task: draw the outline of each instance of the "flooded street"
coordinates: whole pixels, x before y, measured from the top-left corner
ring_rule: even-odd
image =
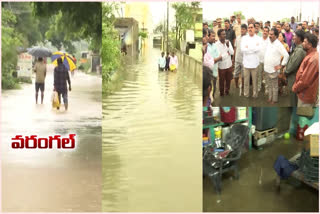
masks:
[[[77,72],[71,79],[72,92],[68,92],[69,108],[65,113],[63,105],[59,111],[51,109],[51,96],[53,89],[53,66],[49,64],[46,80],[44,104],[35,104],[35,93],[34,84],[23,84],[21,90],[2,91],[2,113],[1,122],[2,136],[1,140],[2,178],[2,207],[4,212],[69,212],[73,211],[80,212],[101,212],[101,116],[101,77]],[[26,136],[33,134],[43,137],[48,137],[56,134],[67,135],[73,133],[77,134],[76,149],[71,151],[59,150],[11,150],[11,139],[19,134]],[[38,100],[40,103],[40,91]]]
[[[273,167],[275,161],[280,154],[289,159],[301,151],[303,144],[293,138],[286,140],[280,138],[269,144],[264,146],[262,151],[254,150],[247,153],[243,154],[239,162],[240,177],[237,181],[233,176],[233,172],[225,173],[222,178],[222,188],[221,197],[217,194],[213,185],[209,178],[205,177],[203,184],[203,212],[318,212],[319,208],[319,195],[317,190],[310,187],[303,183],[299,183],[298,181],[291,177],[287,180],[281,180],[281,192],[278,192],[275,183],[276,173]]]
[[[139,59],[125,58],[125,68],[118,73],[120,81],[111,82],[116,90],[110,95],[103,98],[103,119],[102,123],[103,131],[103,197],[102,208],[104,212],[110,211],[151,212],[173,212],[178,211],[202,212],[202,160],[201,133],[202,128],[201,109],[202,94],[201,90],[202,80],[200,75],[193,71],[189,71],[180,64],[177,72],[158,72],[157,59],[161,54],[159,49],[149,48]]]

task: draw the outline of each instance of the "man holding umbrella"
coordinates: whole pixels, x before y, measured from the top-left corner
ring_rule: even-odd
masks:
[[[34,71],[36,74],[36,79],[35,84],[36,96],[35,94],[36,100],[36,104],[38,104],[38,94],[39,88],[41,91],[41,104],[43,104],[44,92],[45,86],[46,68],[46,64],[44,64],[43,59],[42,57],[39,57],[37,62],[36,63],[34,67]]]
[[[68,110],[68,98],[67,81],[69,86],[69,91],[71,91],[71,83],[69,74],[68,70],[64,64],[63,63],[62,58],[58,58],[57,61],[57,67],[55,67],[54,72],[54,90],[58,92],[59,100],[60,104],[61,102],[61,95],[62,97],[64,102],[65,110]],[[59,106],[57,109],[59,110]]]
[[[44,47],[35,47],[28,49],[28,53],[35,57],[38,57],[38,61],[35,64],[33,68],[33,69],[36,74],[35,91],[36,89],[36,105],[38,102],[38,94],[39,88],[41,91],[41,104],[43,104],[44,92],[45,87],[46,67],[46,63],[44,62],[44,58],[49,57],[52,55],[51,51],[48,49]]]

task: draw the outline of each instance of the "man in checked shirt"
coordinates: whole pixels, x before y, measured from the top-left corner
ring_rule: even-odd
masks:
[[[57,59],[58,65],[54,70],[54,90],[58,92],[59,100],[60,104],[61,102],[61,96],[62,96],[64,103],[65,109],[67,112],[68,108],[68,98],[67,81],[69,86],[69,91],[71,91],[71,83],[69,74],[68,70],[63,63],[61,58],[59,58]],[[59,106],[57,109],[59,110]]]

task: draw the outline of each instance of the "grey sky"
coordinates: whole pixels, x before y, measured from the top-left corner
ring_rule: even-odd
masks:
[[[217,2],[202,2],[203,14],[203,19],[207,21],[212,20],[217,18],[230,17],[234,11],[241,11],[245,15],[246,19],[253,17],[259,21],[276,21],[286,17],[297,16],[300,10],[300,6],[301,4],[302,20],[312,21],[312,19],[316,20],[316,17],[319,17],[319,1],[262,1],[250,2],[246,1],[238,2],[227,1],[221,2],[215,1]]]
[[[148,5],[149,7],[150,14],[152,18],[152,25],[154,28],[161,22],[163,22],[166,17],[167,11],[167,2],[165,1],[157,1],[155,2],[143,2],[143,3]],[[174,14],[175,16],[175,11],[176,10],[172,9],[171,4],[174,2],[169,2],[169,25],[170,27],[175,25],[175,19]],[[140,3],[142,2],[128,2],[124,4],[130,4]],[[123,7],[125,5],[123,4],[122,4]]]
[[[167,2],[165,1],[159,1],[157,2],[148,2],[152,16],[153,22],[155,27],[159,22],[163,21],[165,16],[166,16],[167,10]],[[174,19],[175,10],[170,6],[173,2],[169,2],[169,26],[173,26],[175,24]]]

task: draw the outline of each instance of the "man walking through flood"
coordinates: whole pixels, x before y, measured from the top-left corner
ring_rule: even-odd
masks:
[[[34,71],[36,74],[35,88],[36,92],[35,96],[36,100],[36,104],[38,104],[38,92],[40,88],[41,94],[41,104],[43,104],[44,95],[45,85],[46,69],[46,65],[43,61],[43,58],[41,57],[39,57],[37,62],[36,63],[34,67]]]
[[[164,52],[162,52],[161,55],[158,60],[158,70],[160,71],[164,71],[166,66],[166,58],[164,54]]]
[[[169,68],[170,62],[170,55],[168,51],[166,55],[166,60],[165,71],[169,71],[171,69]]]
[[[54,90],[58,92],[59,99],[59,103],[61,103],[61,96],[62,96],[64,103],[65,109],[67,112],[68,108],[68,98],[67,81],[69,86],[69,91],[71,91],[71,83],[69,74],[67,68],[64,66],[61,58],[59,58],[58,60],[57,58],[58,65],[54,70]],[[59,110],[59,106],[57,109]]]

